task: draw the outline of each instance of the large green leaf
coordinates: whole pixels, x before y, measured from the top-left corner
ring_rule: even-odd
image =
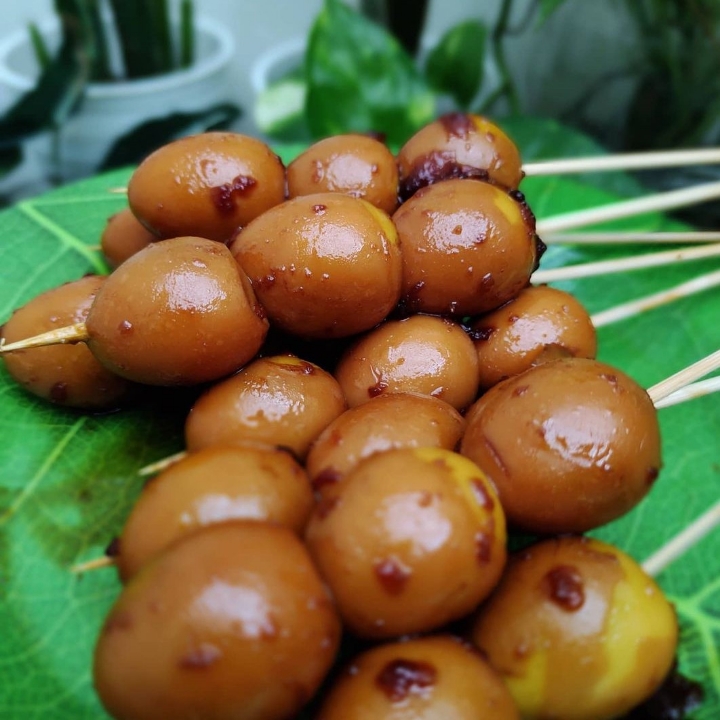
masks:
[[[136,473],[139,466],[181,448],[181,422],[188,402],[180,398],[173,407],[164,393],[152,394],[142,407],[104,416],[86,416],[49,407],[19,391],[0,368],[0,467],[0,706],[0,717],[27,720],[81,720],[104,717],[91,687],[90,670],[93,645],[101,620],[119,588],[114,572],[107,569],[76,578],[67,571],[73,563],[98,556],[120,528],[142,484]],[[104,267],[93,249],[107,216],[125,205],[122,197],[107,190],[127,183],[128,171],[118,171],[23,202],[0,214],[0,273],[0,320],[40,291]],[[665,466],[649,498],[628,516],[597,533],[643,560],[695,518],[720,496],[720,400],[713,396],[661,411]],[[717,292],[709,292],[600,330],[601,358],[617,365],[648,386],[720,346],[719,301]],[[703,540],[660,575],[659,580],[676,605],[682,625],[681,667],[705,686],[707,699],[696,720],[715,720],[720,714],[720,532]],[[720,263],[706,262],[565,284],[594,311],[671,285]],[[612,194],[567,180],[532,178],[523,187],[539,216],[610,201]],[[552,249],[543,261],[544,267],[608,256],[608,250]],[[672,226],[657,215],[624,225],[653,228]]]
[[[307,83],[306,114],[311,133],[317,137],[352,131],[372,131],[385,134],[389,142],[402,143],[416,130],[431,119],[434,111],[434,97],[409,56],[394,37],[338,0],[326,0],[324,7],[317,17],[311,31],[305,61]]]
[[[425,69],[427,79],[437,92],[450,94],[461,108],[468,108],[471,102],[481,88],[484,63],[487,29],[481,21],[469,20],[455,25],[446,32],[428,56]]]
[[[132,129],[115,141],[104,158],[100,170],[111,169],[138,163],[153,151],[165,144],[182,136],[213,130],[225,129],[242,114],[240,108],[230,103],[221,103],[196,112],[177,112],[147,120]]]

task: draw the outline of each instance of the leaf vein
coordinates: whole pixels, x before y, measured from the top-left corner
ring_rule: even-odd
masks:
[[[70,426],[67,432],[56,444],[36,473],[25,486],[8,508],[0,517],[0,526],[5,525],[33,493],[55,463],[74,436],[87,421],[87,417],[81,417],[74,424]]]
[[[16,207],[28,217],[42,227],[51,233],[65,246],[76,251],[84,257],[91,265],[98,274],[104,274],[106,270],[104,263],[97,253],[75,236],[63,228],[43,214],[29,201],[18,203]]]

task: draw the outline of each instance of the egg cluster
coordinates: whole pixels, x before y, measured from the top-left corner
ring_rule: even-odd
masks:
[[[147,484],[111,552],[124,586],[102,629],[95,652],[95,688],[109,713],[119,719],[190,718],[283,720],[311,705],[317,718],[535,718],[611,720],[652,696],[672,668],[677,642],[676,616],[659,589],[632,559],[615,547],[577,535],[625,514],[648,493],[661,467],[656,411],[646,392],[621,371],[595,360],[596,335],[585,309],[566,292],[529,284],[543,251],[531,211],[517,187],[523,176],[518,150],[499,128],[477,115],[451,114],[423,128],[394,157],[378,139],[355,134],[318,141],[286,168],[262,141],[231,133],[209,133],[175,141],[150,155],[133,174],[128,189],[129,208],[108,221],[102,248],[115,270],[106,278],[91,276],[45,293],[14,313],[1,330],[7,369],[24,388],[55,403],[92,410],[118,407],[144,385],[204,386],[185,421],[186,454]],[[507,527],[544,537],[508,559]],[[41,347],[52,336],[66,344]]]

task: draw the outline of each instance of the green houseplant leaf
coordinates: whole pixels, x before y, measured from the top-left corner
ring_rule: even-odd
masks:
[[[394,37],[338,0],[327,0],[311,31],[305,61],[306,78],[308,84],[306,110],[309,127],[313,136],[318,137],[350,131],[371,131],[385,134],[389,143],[401,143],[418,128],[433,117],[434,97],[413,62]]]
[[[425,68],[426,77],[435,91],[450,94],[461,108],[468,108],[471,102],[481,88],[487,31],[485,25],[478,21],[465,21],[449,29],[429,54]]]
[[[238,107],[229,103],[222,103],[207,109],[193,113],[175,113],[162,117],[149,120],[134,128],[115,142],[104,159],[100,170],[106,170],[138,163],[151,152],[164,144],[184,135],[227,128],[242,113]]]
[[[80,0],[56,0],[55,6],[61,18],[62,41],[56,55],[43,70],[35,87],[20,98],[0,119],[0,149],[18,147],[23,140],[39,132],[60,127],[81,101],[85,86],[89,79],[95,50],[90,29],[90,18]]]
[[[563,5],[568,1],[566,0],[540,0],[540,13],[539,22],[543,23]]]
[[[105,717],[91,688],[90,671],[94,642],[103,617],[120,588],[112,569],[75,577],[68,570],[72,564],[98,556],[121,527],[142,485],[136,469],[182,448],[181,427],[190,399],[151,391],[139,407],[103,416],[87,416],[46,406],[18,389],[0,366],[0,467],[0,629],[0,717],[45,720],[52,718],[94,720]],[[63,188],[0,213],[2,282],[0,286],[0,319],[41,291],[105,267],[94,247],[107,217],[125,205],[125,199],[107,190],[128,183],[128,169]],[[720,434],[720,401],[712,396],[660,411],[664,448],[664,468],[648,499],[624,518],[596,533],[643,560],[705,510],[720,496],[717,454]],[[600,330],[600,357],[628,372],[647,387],[720,346],[717,293],[708,292]],[[720,711],[720,535],[716,532],[703,540],[657,578],[677,608],[681,624],[681,668],[705,686],[706,700],[694,720],[716,720]],[[565,283],[593,312],[660,289],[719,266],[719,260]],[[527,178],[522,188],[539,217],[612,201],[615,194],[565,178]],[[641,249],[553,247],[542,261],[544,267],[630,253]],[[679,227],[655,214],[620,225],[651,229]],[[296,146],[282,149],[285,162],[302,148]]]

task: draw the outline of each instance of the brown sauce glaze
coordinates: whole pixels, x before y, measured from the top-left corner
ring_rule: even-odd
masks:
[[[478,561],[482,564],[489,563],[492,558],[492,538],[487,533],[479,532],[475,535],[476,553]]]
[[[318,491],[329,485],[333,485],[341,480],[342,474],[333,468],[331,467],[327,467],[320,472],[313,480],[312,484],[314,490]]]
[[[447,133],[449,138],[454,137],[461,139],[467,139],[470,134],[476,129],[472,119],[468,114],[460,112],[452,112],[444,115],[439,118],[439,122]]]
[[[490,181],[488,170],[477,168],[457,162],[451,153],[434,151],[418,159],[408,174],[401,182],[399,188],[399,197],[402,202],[406,201],[420,189],[438,182],[453,179],[465,179],[470,178],[485,181]]]
[[[398,595],[403,592],[411,575],[411,571],[400,561],[396,558],[386,558],[376,564],[374,568],[375,574],[384,590],[391,595]]]
[[[471,484],[474,496],[475,496],[479,504],[488,511],[492,511],[495,505],[494,501],[488,492],[482,479],[475,479]]]
[[[376,678],[376,684],[392,702],[400,702],[406,699],[411,693],[418,693],[432,687],[437,679],[437,669],[429,663],[402,659],[396,659],[386,665]]]
[[[244,194],[250,191],[256,186],[257,182],[253,177],[242,175],[238,175],[230,182],[214,187],[210,188],[211,198],[214,205],[221,213],[232,213],[235,207],[235,196]]]
[[[564,610],[570,612],[578,611],[585,603],[585,592],[582,577],[576,567],[565,565],[561,565],[552,569],[545,575],[550,599]]]
[[[194,670],[202,670],[210,667],[222,657],[222,651],[217,647],[209,643],[204,643],[193,649],[182,657],[179,662],[179,666],[183,669]]]

